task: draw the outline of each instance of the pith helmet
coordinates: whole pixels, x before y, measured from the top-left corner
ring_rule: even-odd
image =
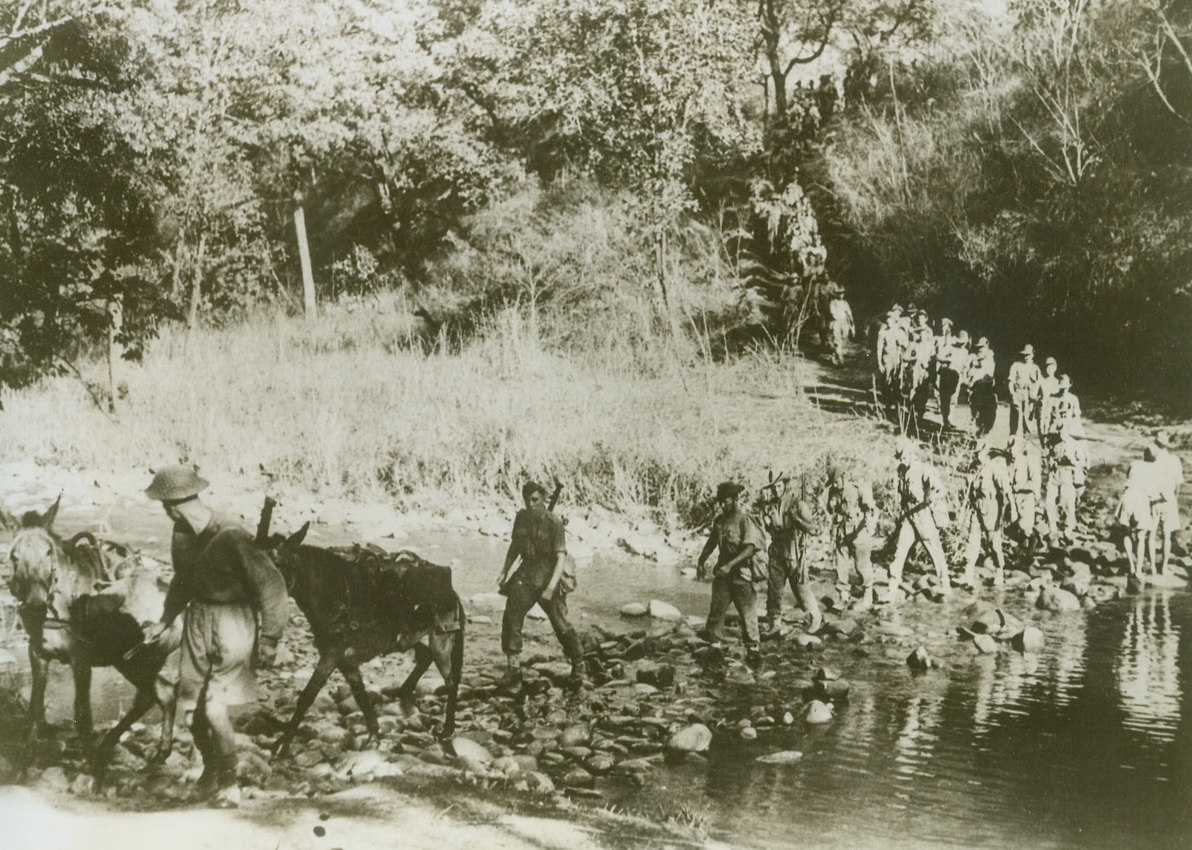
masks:
[[[1033,345],[1029,344],[1025,344],[1020,352],[1020,355],[1025,356],[1034,356],[1035,352]]]
[[[1170,434],[1165,430],[1160,430],[1155,433],[1154,440],[1155,444],[1161,448],[1169,448],[1172,444],[1172,440]]]
[[[915,455],[915,445],[913,441],[905,437],[899,439],[896,444],[895,453],[895,458],[909,460]]]
[[[1058,385],[1060,389],[1067,389],[1071,388],[1072,384],[1070,376],[1066,374],[1064,374],[1059,377],[1058,381]]]
[[[151,499],[166,502],[183,500],[197,496],[199,492],[208,486],[209,482],[199,476],[194,465],[177,464],[162,468],[156,472],[152,482],[144,493]]]

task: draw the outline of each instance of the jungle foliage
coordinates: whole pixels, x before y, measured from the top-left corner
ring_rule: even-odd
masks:
[[[520,304],[534,315],[625,315],[617,299],[642,299],[655,315],[625,334],[699,335],[690,292],[718,290],[739,302],[732,321],[788,322],[783,310],[749,309],[809,277],[808,256],[820,256],[863,308],[911,297],[997,338],[1081,356],[1082,367],[1123,387],[1163,386],[1185,396],[1192,376],[1192,126],[1192,5],[1184,0],[1010,0],[1005,8],[964,0],[285,0],[7,0],[0,15],[0,382],[15,386],[67,368],[111,331],[134,359],[164,321],[219,323],[265,300],[290,301],[300,291],[292,215],[304,209],[322,298],[400,287],[473,314]]]

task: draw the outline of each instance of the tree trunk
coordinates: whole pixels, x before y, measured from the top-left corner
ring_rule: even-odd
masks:
[[[117,335],[122,326],[122,303],[118,297],[108,303],[109,318],[108,337],[108,373],[109,393],[108,408],[110,413],[115,414],[117,397],[115,377],[115,362],[121,356],[120,347],[116,340]]]
[[[306,320],[313,320],[316,316],[316,299],[311,260],[309,252],[303,207],[299,206],[294,213],[294,221],[298,244],[303,281],[304,301],[304,309]]]
[[[187,337],[188,343],[192,336],[197,323],[197,318],[200,300],[203,274],[203,266],[205,255],[205,242],[206,236],[204,232],[200,237],[197,249],[195,262],[187,324]]]

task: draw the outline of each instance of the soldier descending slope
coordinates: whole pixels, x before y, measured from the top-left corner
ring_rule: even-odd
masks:
[[[831,326],[832,360],[837,366],[842,364],[847,339],[855,337],[855,325],[854,318],[850,305],[844,297],[844,290],[834,283],[828,309]]]

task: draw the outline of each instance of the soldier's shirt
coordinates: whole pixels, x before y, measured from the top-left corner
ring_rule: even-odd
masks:
[[[512,542],[517,553],[521,555],[524,566],[532,571],[553,570],[555,556],[566,553],[565,532],[562,520],[554,514],[544,509],[535,509],[523,508],[516,514],[512,534]]]
[[[1019,361],[1012,364],[1009,371],[1009,386],[1011,394],[1017,397],[1028,397],[1032,398],[1038,396],[1042,378],[1042,374],[1037,364]]]
[[[1166,449],[1156,449],[1156,458],[1155,462],[1160,474],[1160,479],[1164,486],[1165,500],[1173,502],[1177,501],[1179,489],[1182,485],[1184,477],[1182,463],[1178,456]]]
[[[860,482],[846,481],[843,486],[834,485],[828,490],[827,507],[837,536],[847,536],[856,530],[860,525],[876,515],[877,509],[871,486],[867,481]]]
[[[714,520],[712,532],[718,548],[717,567],[721,566],[739,555],[749,545],[756,547],[755,554],[766,550],[765,535],[757,521],[739,508],[730,514],[721,514]],[[748,558],[734,568],[734,573],[750,580],[751,558]]]
[[[919,461],[900,468],[899,482],[898,486],[901,504],[903,508],[915,507],[933,499],[940,493],[941,481],[939,474],[933,465]]]
[[[1039,492],[1042,477],[1041,458],[1032,446],[1028,446],[1025,452],[1014,457],[1010,467],[1011,485],[1016,492]]]
[[[1003,456],[997,455],[983,462],[974,475],[970,485],[970,499],[973,504],[978,504],[982,502],[1008,499],[1011,488],[1010,475],[1009,469]]]

